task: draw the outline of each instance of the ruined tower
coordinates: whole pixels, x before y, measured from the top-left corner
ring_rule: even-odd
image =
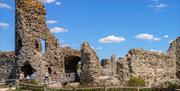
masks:
[[[36,74],[38,80],[41,80],[44,75],[48,73],[50,74],[53,72],[64,72],[64,61],[63,52],[61,48],[59,46],[59,42],[49,30],[46,24],[46,20],[45,15],[46,15],[46,11],[42,3],[37,0],[16,0],[16,17],[15,15],[16,20],[15,45],[15,50],[19,67],[20,71],[25,77],[34,73]]]
[[[179,79],[180,79],[180,37],[177,38],[177,39],[171,42],[168,52],[171,57],[171,59],[175,61],[174,67],[175,66],[174,68],[176,69],[174,69],[176,77]]]

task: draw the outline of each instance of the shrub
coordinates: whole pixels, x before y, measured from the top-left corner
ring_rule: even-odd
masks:
[[[167,81],[166,84],[167,82],[167,87],[170,88],[180,88],[180,82],[176,81]]]
[[[128,81],[128,86],[145,86],[146,83],[142,78],[138,77],[131,77]]]

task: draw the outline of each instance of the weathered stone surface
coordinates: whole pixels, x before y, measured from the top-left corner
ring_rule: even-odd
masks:
[[[4,80],[7,79],[15,79],[17,74],[15,70],[17,69],[17,65],[15,59],[15,53],[13,52],[0,52],[0,83],[4,78]]]
[[[180,79],[180,37],[179,37],[171,43],[168,51],[169,56],[170,54],[171,60],[175,60],[176,61],[174,65],[175,66],[176,74],[177,78]]]
[[[112,72],[111,65],[111,60],[109,59],[102,59],[101,62],[102,67],[103,67],[102,71],[102,75],[105,76],[110,76]]]
[[[65,46],[64,48],[63,46],[64,56],[64,57],[73,56],[81,57],[81,52],[78,50],[72,49],[71,47]]]
[[[125,58],[120,58],[117,66],[118,68],[117,72],[119,80],[123,81],[127,81],[130,77],[134,76],[143,78],[146,81],[149,86],[153,86],[160,85],[165,82],[170,80],[175,79],[175,77],[174,72],[175,74],[174,67],[174,62],[176,61],[172,61],[168,55],[163,53],[157,52],[146,51],[142,49],[131,49]]]
[[[117,68],[116,69],[117,65],[116,59],[114,54],[113,56],[112,54],[111,59],[103,59],[101,60],[101,64],[103,68],[102,73],[102,75],[107,76],[109,76],[114,77],[116,74],[116,70]]]
[[[65,68],[65,72],[68,73],[75,73],[76,75],[75,79],[76,77],[76,81],[79,81],[79,74],[81,70],[80,71],[80,66],[81,56],[80,51],[72,49],[73,48],[67,47],[63,47],[64,55],[65,65],[64,63]]]
[[[16,39],[15,43],[16,43],[15,51],[16,57],[13,52],[4,53],[4,52],[0,53],[0,80],[4,79],[17,77],[17,72],[18,68],[22,70],[19,72],[25,75],[30,75],[33,73],[35,73],[37,77],[37,80],[42,81],[44,75],[54,73],[73,73],[71,72],[77,73],[77,67],[80,63],[81,67],[80,74],[80,81],[82,84],[86,84],[102,86],[115,86],[124,85],[129,78],[133,76],[137,76],[141,77],[146,81],[149,86],[157,86],[167,81],[172,80],[177,78],[180,79],[180,37],[171,43],[170,47],[167,53],[163,53],[157,52],[146,51],[142,49],[134,49],[130,50],[126,57],[119,58],[117,63],[114,55],[109,59],[105,59],[102,63],[102,67],[98,57],[95,52],[90,46],[87,42],[83,43],[81,47],[81,51],[75,50],[69,47],[61,48],[59,42],[49,30],[47,27],[45,15],[46,15],[46,11],[42,3],[35,0],[16,0]],[[42,45],[41,41],[45,41],[45,51],[42,50],[44,46]],[[49,87],[57,87],[62,84],[53,84]],[[76,73],[76,78],[79,77]],[[51,71],[53,72],[49,72],[49,68]]]
[[[116,74],[117,66],[116,57],[117,56],[113,55],[111,57],[111,68],[112,72],[111,76],[113,76],[113,78]]]
[[[100,87],[109,86],[107,87],[116,86],[121,86],[120,82],[117,78],[110,76],[101,76],[97,78],[96,82],[97,86],[102,86]]]
[[[42,80],[43,76],[47,73],[48,73],[48,67],[51,67],[52,71],[55,72],[64,72],[64,62],[63,49],[61,48],[59,48],[59,44],[57,39],[55,38],[53,34],[51,34],[48,28],[47,29],[45,14],[46,16],[46,11],[42,3],[37,1],[38,0],[16,0],[16,54],[18,58],[18,64],[23,73],[24,72],[23,68],[25,64],[26,63],[30,63],[27,65],[31,65],[36,72],[36,73],[38,80]],[[41,42],[44,41],[45,43],[45,51],[44,53],[42,49],[43,46]]]
[[[128,62],[125,57],[123,58],[119,58],[117,64],[117,74],[116,72],[117,76],[117,77],[120,81],[122,85],[125,85],[125,81],[129,80],[130,74],[130,69],[129,71],[130,67],[128,64],[129,64],[129,60]]]
[[[82,44],[81,49],[81,70],[82,72],[80,76],[80,80],[82,84],[94,84],[96,79],[101,75],[101,70],[102,70],[100,62],[98,57],[93,49],[91,49],[91,48],[87,42],[86,42]]]
[[[11,51],[7,52],[0,52],[0,58],[15,58],[15,52]]]

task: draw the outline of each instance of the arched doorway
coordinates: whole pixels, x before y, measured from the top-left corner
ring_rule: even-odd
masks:
[[[69,56],[65,57],[65,72],[68,73],[75,73],[76,75],[75,79],[76,77],[76,81],[80,81],[79,80],[78,70],[80,69],[80,64],[79,63],[81,59],[79,56]]]
[[[21,69],[23,73],[25,78],[28,76],[30,77],[35,71],[35,70],[31,65],[29,62],[25,62],[27,63],[24,63],[24,65]]]

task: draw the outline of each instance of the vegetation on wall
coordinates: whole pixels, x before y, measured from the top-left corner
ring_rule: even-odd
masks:
[[[127,85],[130,86],[136,87],[139,86],[145,86],[146,84],[145,80],[141,79],[143,78],[137,77],[132,77],[128,80]]]

